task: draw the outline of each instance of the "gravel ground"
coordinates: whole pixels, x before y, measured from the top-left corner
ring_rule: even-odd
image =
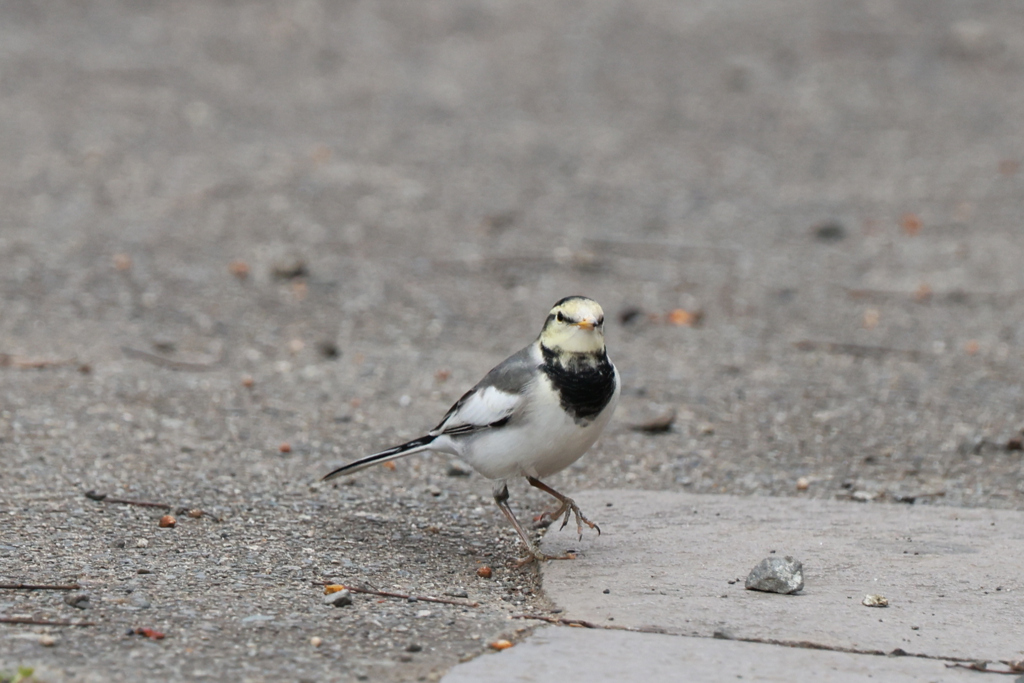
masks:
[[[626,382],[618,418],[592,453],[550,483],[563,491],[617,487],[1024,508],[1019,440],[1024,421],[1022,268],[1024,15],[1004,2],[939,0],[742,3],[302,2],[39,3],[18,0],[0,11],[0,359],[0,582],[81,583],[90,606],[75,610],[55,592],[0,591],[0,616],[93,620],[96,626],[53,629],[3,625],[0,670],[36,664],[53,680],[428,680],[529,625],[509,615],[550,610],[533,569],[511,566],[520,549],[480,476],[450,476],[447,458],[420,455],[327,487],[315,482],[338,463],[422,433],[488,368],[533,339],[551,303],[572,292],[594,296],[610,314],[609,346]],[[356,595],[352,607],[325,607],[316,582],[327,579],[415,595],[466,594],[476,608]],[[88,500],[87,490],[210,513],[159,529],[161,511]],[[549,501],[518,484],[512,500],[525,517]],[[630,428],[674,411],[675,422],[662,434]],[[161,642],[125,633],[139,626],[164,631]]]

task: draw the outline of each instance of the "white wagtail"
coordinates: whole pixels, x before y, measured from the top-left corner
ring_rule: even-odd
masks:
[[[606,354],[603,331],[604,315],[598,302],[579,296],[571,296],[558,301],[550,311],[538,339],[497,366],[452,406],[438,426],[422,437],[357,460],[326,475],[325,480],[359,471],[369,466],[428,450],[454,455],[466,461],[482,475],[494,481],[493,496],[498,507],[514,527],[531,554],[522,561],[573,558],[572,554],[551,557],[540,552],[517,520],[508,503],[507,480],[522,475],[533,486],[555,497],[562,504],[556,511],[544,514],[553,520],[564,514],[563,529],[572,513],[581,538],[583,523],[600,532],[599,527],[583,515],[574,501],[545,484],[541,478],[557,473],[578,460],[598,438],[613,412],[619,396],[620,384],[617,371]]]

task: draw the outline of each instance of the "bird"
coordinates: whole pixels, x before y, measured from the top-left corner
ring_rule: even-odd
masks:
[[[484,378],[455,402],[436,427],[423,436],[354,461],[330,472],[321,480],[325,481],[426,450],[457,456],[493,483],[493,499],[527,548],[528,555],[518,561],[520,565],[535,561],[573,559],[575,554],[549,555],[542,553],[523,528],[509,505],[508,481],[523,476],[530,485],[553,496],[559,503],[557,510],[539,515],[537,522],[547,518],[553,521],[564,515],[560,529],[565,527],[573,514],[581,541],[584,524],[600,533],[600,527],[583,514],[575,501],[541,481],[575,463],[597,440],[614,412],[621,388],[618,372],[608,356],[604,338],[604,311],[595,300],[582,296],[568,296],[553,304],[537,339],[489,371]]]

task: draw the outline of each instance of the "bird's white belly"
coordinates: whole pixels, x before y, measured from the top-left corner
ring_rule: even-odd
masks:
[[[461,457],[488,479],[505,479],[520,476],[545,477],[564,469],[580,458],[596,441],[613,412],[617,394],[606,409],[594,420],[585,424],[578,424],[557,405],[538,405],[522,423],[509,425],[504,428],[482,432],[461,444]]]

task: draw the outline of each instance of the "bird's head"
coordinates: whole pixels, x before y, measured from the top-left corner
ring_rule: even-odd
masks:
[[[604,334],[603,330],[604,316],[601,306],[594,300],[580,296],[571,296],[558,301],[550,311],[540,336],[541,345],[557,353],[584,354],[598,353],[604,349]]]

